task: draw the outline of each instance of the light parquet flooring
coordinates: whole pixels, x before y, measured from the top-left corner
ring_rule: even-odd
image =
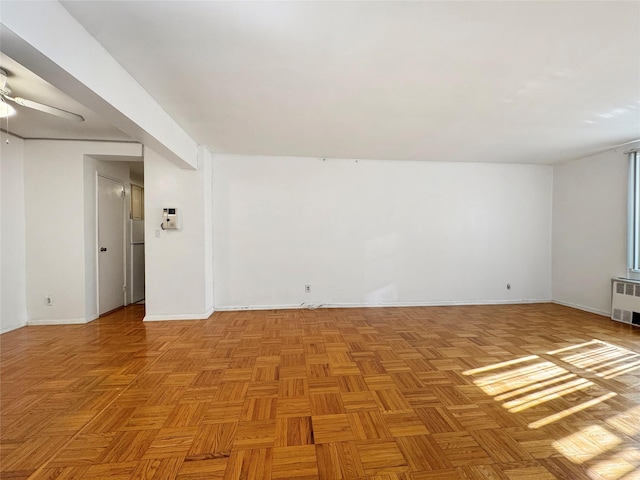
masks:
[[[640,479],[640,330],[591,314],[552,304],[531,305],[217,312],[209,320],[142,323],[143,306],[130,307],[85,325],[26,327],[0,336],[1,423],[0,428],[0,477],[4,479],[144,479],[451,480]]]

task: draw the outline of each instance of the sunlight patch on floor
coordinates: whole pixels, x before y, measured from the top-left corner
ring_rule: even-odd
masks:
[[[602,376],[603,378],[608,379],[614,378],[621,375],[629,373],[640,368],[640,360],[636,362],[631,364],[626,364],[609,370],[605,372],[599,373],[598,376]]]
[[[589,387],[594,385],[594,383],[583,378],[579,378],[569,382],[563,383],[557,386],[538,391],[515,400],[504,403],[503,406],[513,412],[519,412],[552,400]]]
[[[615,415],[606,420],[606,423],[621,432],[629,436],[634,436],[640,433],[640,406],[637,406],[626,411],[626,412]]]
[[[616,393],[612,392],[606,394],[583,403],[569,408],[531,423],[527,426],[532,429],[536,429],[549,424],[578,412],[596,405],[616,396]]]
[[[515,390],[528,387],[534,383],[541,382],[569,373],[567,370],[557,366],[551,362],[538,359],[535,363],[508,370],[500,373],[494,373],[480,377],[473,382],[480,387],[487,393],[492,396],[503,395]]]
[[[545,413],[571,402],[575,404],[529,423],[529,429],[538,429],[608,401],[618,394],[597,383],[596,378],[611,379],[640,369],[640,354],[594,338],[590,341],[550,351],[543,355],[532,355],[462,372],[466,375],[474,377],[473,383],[511,412],[516,413],[550,402]],[[592,479],[631,480],[640,480],[640,449],[634,447],[633,439],[640,435],[640,405],[603,420],[607,425],[585,425],[578,421],[575,432],[551,443],[555,450],[574,463],[584,465],[587,475]],[[583,392],[556,403],[552,402],[577,392]]]
[[[622,442],[620,438],[599,425],[590,425],[560,440],[552,442],[552,445],[557,451],[575,463],[583,463],[611,449]]]
[[[548,354],[553,355],[566,352],[567,351],[573,350],[586,347],[586,346],[591,345],[598,342],[599,341],[594,339],[590,341],[575,345],[573,345],[559,349],[547,352]]]
[[[609,457],[602,460],[589,467],[587,471],[591,478],[598,479],[605,478],[625,480],[638,480],[640,477],[640,451],[633,448],[626,448],[626,449],[612,453]]]
[[[540,382],[533,383],[524,387],[510,391],[504,394],[498,395],[495,398],[495,400],[500,401],[504,401],[510,398],[525,394],[553,384],[566,381],[576,377],[578,375],[572,374],[568,374],[563,376],[558,377],[554,377],[548,380]]]
[[[463,373],[466,375],[475,375],[489,371],[499,369],[520,363],[540,358],[536,355],[532,355],[530,356],[524,357],[516,359],[498,363],[474,369],[468,370]]]
[[[609,379],[620,375],[629,373],[640,368],[640,354],[624,348],[599,340],[593,340],[576,346],[548,352],[546,353],[550,355],[555,355],[563,361],[603,378]]]

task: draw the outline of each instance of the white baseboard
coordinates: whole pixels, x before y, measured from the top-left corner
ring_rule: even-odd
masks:
[[[5,327],[0,330],[0,334],[2,334],[27,326],[27,325],[26,321],[25,323],[12,325]]]
[[[52,319],[45,319],[29,320],[27,323],[28,326],[54,325],[84,324],[91,322],[86,317],[80,317],[76,318]]]
[[[319,304],[294,304],[272,305],[228,306],[219,306],[209,309],[206,313],[196,314],[162,315],[146,315],[142,321],[195,320],[207,319],[216,311],[235,311],[264,310],[334,308],[378,308],[436,306],[456,306],[489,305],[529,304],[542,303],[553,303],[608,317],[612,316],[609,312],[558,300],[540,299],[524,299],[522,300],[469,301],[462,302],[458,301],[428,302],[401,302],[386,304],[367,304],[345,303]],[[88,323],[99,317],[87,319],[80,317],[69,319],[45,319],[31,320],[26,323],[13,325],[3,328],[0,332],[2,334],[27,326],[82,324]]]
[[[179,320],[197,320],[208,319],[214,312],[214,308],[212,308],[207,311],[208,312],[196,314],[182,314],[174,315],[166,314],[145,315],[143,321],[147,322],[156,321]]]
[[[556,300],[552,300],[552,302],[561,305],[573,308],[600,315],[611,318],[611,312],[595,309],[588,307],[580,305],[562,301]]]
[[[460,306],[483,305],[499,305],[522,304],[549,303],[551,299],[522,299],[518,300],[458,301],[415,302],[399,302],[380,304],[349,303],[293,304],[271,305],[230,306],[216,306],[215,311],[222,311],[263,310],[297,309],[336,308],[376,308],[399,307],[417,307],[440,306]]]

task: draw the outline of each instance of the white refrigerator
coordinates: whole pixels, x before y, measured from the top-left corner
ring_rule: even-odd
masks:
[[[131,239],[130,244],[131,256],[130,303],[135,303],[143,301],[145,297],[145,258],[144,235],[144,220],[130,220],[130,225]]]

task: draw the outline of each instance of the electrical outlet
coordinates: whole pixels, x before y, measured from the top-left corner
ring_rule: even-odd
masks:
[[[305,285],[305,293],[310,293],[311,287],[310,285]]]
[[[51,295],[47,295],[49,296],[45,296],[45,305],[48,306],[52,306],[53,304],[53,300]]]

